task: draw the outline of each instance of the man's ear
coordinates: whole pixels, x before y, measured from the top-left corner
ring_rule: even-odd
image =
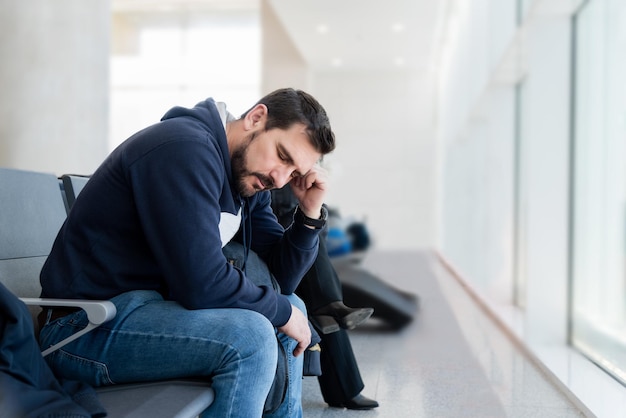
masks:
[[[264,129],[267,116],[267,107],[263,104],[257,104],[247,113],[244,119],[244,126],[246,130],[251,130]]]

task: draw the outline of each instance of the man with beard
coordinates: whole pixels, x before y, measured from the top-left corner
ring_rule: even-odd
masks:
[[[276,371],[277,353],[276,332],[289,358],[289,384],[286,398],[273,416],[301,416],[302,355],[311,338],[303,302],[292,294],[317,255],[318,236],[325,222],[324,198],[328,181],[317,163],[336,146],[325,109],[311,96],[299,90],[283,89],[268,94],[237,120],[228,113],[224,104],[208,99],[189,109],[175,106],[159,122],[133,135],[108,156],[81,191],[58,235],[41,274],[42,297],[97,299],[109,299],[117,306],[116,318],[47,357],[50,366],[59,375],[99,386],[119,383],[202,376],[211,381],[217,398],[203,416],[230,417],[260,417]],[[42,311],[40,340],[43,347],[50,346],[86,323],[84,313],[55,308]],[[285,230],[277,221],[270,206],[270,189],[282,187],[289,182],[300,204],[291,226]],[[250,276],[257,273],[245,270],[245,258],[253,252],[263,261],[280,287],[280,294],[270,286],[256,286]],[[221,249],[233,239],[241,243],[245,253],[242,269],[229,263]]]

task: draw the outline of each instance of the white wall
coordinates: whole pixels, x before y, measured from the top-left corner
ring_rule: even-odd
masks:
[[[0,92],[0,166],[57,173],[78,172],[90,173],[107,153],[106,145],[108,116],[108,76],[110,0],[28,0],[4,0],[0,9]]]
[[[308,90],[310,86],[309,71],[307,65],[286,32],[267,1],[261,1],[261,7],[262,45],[262,62],[261,95],[267,94],[279,88],[290,87]]]
[[[366,222],[374,247],[381,249],[409,249],[432,248],[437,245],[438,232],[437,147],[435,127],[435,102],[436,80],[432,72],[411,70],[347,70],[323,71],[310,68],[298,52],[266,2],[262,2],[262,24],[264,28],[263,75],[263,92],[286,86],[303,89],[314,95],[327,110],[337,142],[337,150],[324,158],[324,164],[330,172],[331,186],[327,201],[330,206],[337,208],[346,221],[354,220]]]
[[[487,7],[487,0],[459,4],[441,80],[440,137],[444,148],[443,187],[442,252],[472,284],[495,303],[508,304],[519,302],[528,318],[526,333],[530,339],[565,343],[566,339],[568,222],[569,119],[570,45],[571,11],[537,13],[540,5],[544,6],[551,1],[536,1],[520,27],[516,27],[515,7]],[[515,85],[524,80],[524,106],[516,122]],[[516,131],[516,123],[522,123],[520,137]],[[517,285],[523,297],[515,300]],[[523,189],[516,193],[516,177]],[[515,263],[517,257],[518,270],[522,275],[516,277]],[[523,151],[516,157],[516,147]]]
[[[437,238],[436,141],[434,125],[434,83],[427,75],[407,70],[396,71],[313,72],[312,90],[328,111],[338,144],[336,151],[325,159],[333,179],[328,203],[339,208],[342,216],[365,220],[376,246],[383,249],[430,248],[435,247]]]
[[[458,2],[451,17],[447,44],[443,54],[439,88],[438,131],[442,149],[442,204],[441,249],[444,255],[478,287],[486,291],[498,301],[512,301],[514,167],[515,127],[514,84],[506,84],[496,81],[498,70],[515,35],[515,0],[501,1],[476,0],[472,2]]]

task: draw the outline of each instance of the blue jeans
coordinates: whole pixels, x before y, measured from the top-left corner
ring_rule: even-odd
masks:
[[[303,416],[302,405],[302,386],[304,359],[303,353],[297,357],[293,357],[293,352],[297,346],[297,342],[284,334],[278,332],[278,339],[283,346],[287,354],[289,375],[289,382],[287,390],[287,395],[285,400],[278,410],[271,414],[265,414],[264,417],[287,417],[300,418]],[[297,296],[292,294],[287,296],[291,303],[303,312],[306,317],[307,314],[306,309],[303,301]]]
[[[187,310],[175,302],[164,300],[158,292],[140,290],[122,294],[112,299],[118,311],[115,318],[46,357],[51,368],[61,376],[99,386],[121,383],[191,377],[206,377],[211,383],[216,395],[213,404],[203,413],[202,417],[260,417],[267,394],[274,378],[277,358],[276,331],[265,317],[256,312],[240,309],[221,309]],[[292,354],[296,344],[294,340],[279,333],[279,338],[289,356],[290,383],[286,400],[273,417],[301,417],[302,355],[295,359]],[[84,327],[87,322],[86,314],[81,310],[47,324],[40,333],[41,347],[47,347]],[[293,304],[304,309],[302,301],[295,296],[289,296]]]

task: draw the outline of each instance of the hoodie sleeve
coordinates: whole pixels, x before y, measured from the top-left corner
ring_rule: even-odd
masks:
[[[317,255],[319,244],[319,236],[320,230],[315,230],[298,223],[292,223],[284,232],[271,208],[271,199],[270,192],[257,193],[251,213],[252,219],[252,249],[263,258],[274,275],[281,288],[282,294],[291,294],[295,291],[302,278],[312,265]]]
[[[165,143],[131,164],[129,171],[130,179],[142,229],[162,272],[171,297],[189,309],[216,308],[240,308],[256,311],[267,317],[274,326],[283,326],[291,315],[291,305],[286,298],[267,287],[259,287],[251,283],[241,272],[228,264],[221,250],[219,223],[221,210],[219,201],[224,183],[224,165],[214,141],[199,142],[196,138],[181,139]]]

